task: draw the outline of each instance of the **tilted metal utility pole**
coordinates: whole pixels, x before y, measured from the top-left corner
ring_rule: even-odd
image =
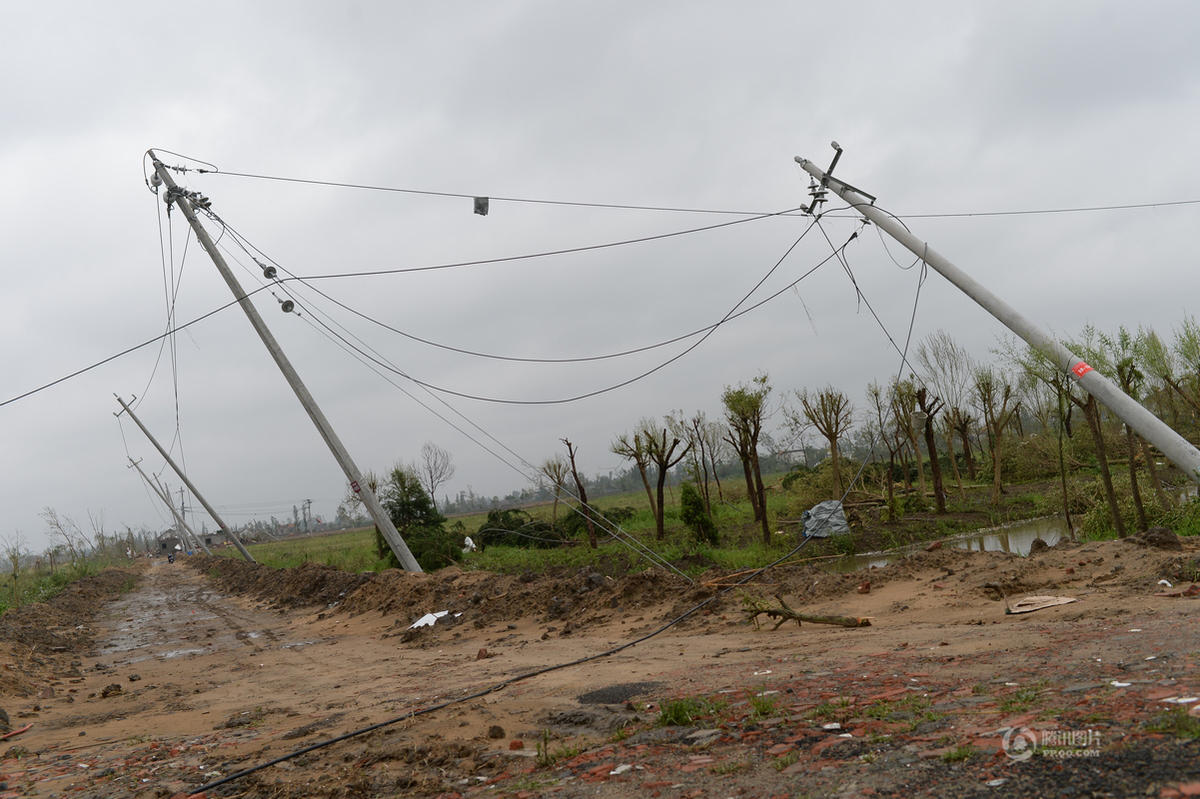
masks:
[[[120,396],[114,395],[123,409],[143,432],[206,510],[218,525],[222,533],[234,544],[245,559],[252,563],[256,562],[241,542],[199,492],[187,476],[143,424]],[[172,504],[168,498],[168,504]]]
[[[200,538],[188,526],[165,492],[156,480],[152,482],[142,470],[139,462],[130,457],[130,465],[136,469],[141,477],[151,489],[168,507],[180,528],[180,535],[186,541],[189,534],[206,553],[211,555],[212,553]]]
[[[1155,446],[1192,481],[1200,483],[1200,451],[1178,433],[1056,340],[915,236],[893,216],[874,206],[875,198],[831,175],[806,159],[798,156],[794,160],[820,183],[809,211],[813,210],[820,201],[824,187],[830,189],[879,228],[890,235],[948,280],[1031,346],[1049,358],[1057,366],[1146,440]],[[842,150],[835,142],[836,153],[830,172]]]
[[[353,490],[360,496],[370,515],[404,569],[413,572],[422,572],[421,568],[405,542],[319,407],[232,272],[210,236],[197,217],[194,210],[195,193],[180,190],[167,168],[151,149],[149,153],[158,176],[167,189],[165,200],[169,204],[174,202],[181,210],[256,331],[343,470]]]

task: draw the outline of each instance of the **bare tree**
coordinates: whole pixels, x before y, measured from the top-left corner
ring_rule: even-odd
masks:
[[[639,473],[649,504],[652,515],[658,518],[658,507],[649,480],[647,470],[650,464],[649,447],[649,439],[652,435],[653,423],[649,420],[642,420],[632,434],[622,434],[611,444],[611,450],[614,454],[633,461]]]
[[[938,457],[934,430],[935,418],[944,406],[944,402],[938,397],[930,397],[927,387],[923,386],[915,391],[914,395],[923,419],[922,425],[924,438],[929,456],[935,501],[936,512],[940,514],[946,513],[945,495],[940,465]]]
[[[997,506],[1002,492],[1002,470],[1003,434],[1010,424],[1019,407],[1019,402],[1013,389],[1013,385],[1001,374],[990,367],[976,369],[974,381],[975,398],[983,417],[990,445],[993,465],[993,489],[991,501],[993,506]]]
[[[909,379],[896,381],[893,385],[892,396],[895,422],[903,433],[915,460],[919,496],[924,497],[926,493],[926,486],[923,461],[917,429],[918,407],[916,396],[916,387],[911,376]],[[906,480],[911,489],[911,480]]]
[[[829,445],[833,475],[835,496],[840,498],[844,491],[841,470],[839,441],[850,429],[853,419],[853,407],[848,398],[839,390],[830,385],[815,392],[810,392],[806,389],[797,392],[804,415],[827,441]]]
[[[25,550],[25,543],[21,534],[18,530],[14,535],[0,537],[0,541],[6,558],[9,562],[11,571],[11,606],[16,607],[19,599],[18,584],[21,571],[21,563]]]
[[[658,432],[645,432],[647,456],[657,469],[656,480],[656,489],[657,503],[655,511],[656,529],[656,538],[661,540],[665,537],[664,515],[664,487],[668,471],[685,457],[691,446],[687,444],[676,456],[675,453],[681,443],[679,438],[670,436],[666,427],[662,427]]]
[[[897,455],[904,446],[904,437],[894,419],[895,405],[890,396],[894,392],[895,384],[890,385],[886,391],[876,383],[872,382],[868,387],[868,398],[873,414],[873,423],[877,428],[877,434],[889,453],[888,468],[885,483],[889,521],[896,521],[894,490],[894,475]]]
[[[973,360],[964,348],[958,345],[946,331],[940,329],[926,336],[917,346],[917,357],[929,379],[929,383],[945,406],[942,418],[946,444],[955,480],[961,494],[963,487],[953,444],[953,436],[956,432],[960,438],[970,479],[975,479],[975,468],[968,437],[969,428],[973,421],[969,413],[969,391],[975,366]]]
[[[436,508],[437,504],[436,497],[437,488],[452,478],[456,471],[450,453],[427,440],[421,448],[421,463],[414,469],[419,475],[421,483],[428,493]]]
[[[570,471],[576,485],[578,494],[581,504],[581,512],[584,517],[588,533],[590,546],[594,549],[598,548],[598,541],[592,516],[592,512],[587,499],[586,489],[576,467],[575,450],[572,444],[567,438],[560,439],[567,449]]]
[[[39,515],[48,527],[51,540],[59,539],[65,547],[70,556],[73,565],[88,554],[92,547],[87,535],[69,516],[59,516],[54,508],[46,506]]]
[[[557,455],[546,460],[540,467],[540,472],[549,482],[553,491],[552,522],[551,529],[556,530],[557,509],[565,484],[566,477],[569,470],[568,465],[561,455]]]

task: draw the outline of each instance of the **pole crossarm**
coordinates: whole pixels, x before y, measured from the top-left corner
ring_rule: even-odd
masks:
[[[806,171],[882,230],[891,236],[958,288],[1028,344],[1049,358],[1054,364],[1160,451],[1193,482],[1200,483],[1200,451],[1173,429],[1062,344],[913,234],[893,216],[874,206],[874,198],[826,172],[809,160],[796,156],[795,161]]]
[[[165,199],[180,209],[260,338],[344,472],[352,490],[360,496],[370,515],[403,568],[412,572],[422,572],[421,567],[336,433],[231,270],[209,234],[196,216],[195,207],[207,208],[211,202],[201,194],[180,189],[167,168],[152,149],[149,155],[159,178],[167,188]]]

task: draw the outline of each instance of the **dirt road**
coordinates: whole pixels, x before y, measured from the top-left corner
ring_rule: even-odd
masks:
[[[1025,560],[995,553],[931,551],[865,574],[832,576],[805,564],[780,568],[757,587],[732,591],[661,635],[613,655],[517,682],[492,693],[327,746],[207,790],[208,796],[564,796],[1162,796],[1200,794],[1200,637],[1195,624],[1200,599],[1160,596],[1159,579],[1197,578],[1198,553],[1112,542],[1057,547]],[[135,590],[103,606],[85,625],[88,651],[31,666],[20,696],[3,698],[14,725],[34,725],[5,744],[2,796],[168,797],[191,791],[298,749],[473,693],[542,667],[596,654],[651,631],[715,591],[656,573],[615,578],[595,572],[516,578],[448,570],[435,575],[348,575],[315,567],[279,573],[220,558],[146,567]],[[858,629],[809,625],[756,630],[745,621],[742,593],[768,599],[775,593],[806,611],[871,617],[874,626]],[[1006,615],[1003,596],[1068,595],[1077,601],[1024,615]],[[698,718],[682,726],[657,725],[661,708],[679,699],[696,700]],[[411,631],[409,625],[427,611],[452,611],[432,627]],[[18,663],[38,660],[16,647]],[[1022,759],[1022,740],[1036,756]]]

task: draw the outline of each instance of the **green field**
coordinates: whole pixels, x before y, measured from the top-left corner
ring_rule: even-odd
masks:
[[[513,573],[588,566],[610,574],[638,571],[655,566],[655,559],[637,551],[640,544],[691,576],[712,567],[735,569],[760,567],[786,554],[798,541],[796,520],[803,510],[828,495],[820,470],[785,489],[782,474],[766,476],[768,507],[773,530],[781,531],[765,546],[742,484],[725,482],[725,502],[714,502],[713,515],[720,533],[720,546],[701,545],[679,520],[678,487],[666,494],[665,538],[655,539],[654,522],[644,491],[602,497],[590,504],[602,513],[631,508],[621,526],[626,541],[618,541],[602,532],[600,548],[592,550],[581,537],[564,546],[543,549],[496,545],[464,555],[461,568]],[[804,558],[882,549],[967,532],[1002,522],[1058,513],[1060,499],[1053,481],[1009,485],[999,508],[988,504],[990,485],[980,484],[948,492],[948,514],[938,515],[923,507],[898,508],[896,521],[887,521],[882,508],[876,507],[872,516],[859,519],[853,536],[811,542],[801,554]],[[353,572],[376,571],[386,565],[376,554],[372,527],[248,546],[257,561],[275,567],[289,567],[315,561]],[[445,527],[458,541],[465,534],[487,545],[485,512],[451,518]],[[1200,533],[1200,504],[1191,502],[1159,519],[1184,535]],[[525,509],[533,519],[550,522],[553,507],[546,503]],[[1073,476],[1073,491],[1087,492],[1095,477],[1087,473]],[[1102,526],[1092,531],[1088,514],[1080,514],[1087,538],[1111,536]],[[564,501],[558,508],[559,521],[573,512]],[[226,547],[220,554],[237,557],[236,551]]]

